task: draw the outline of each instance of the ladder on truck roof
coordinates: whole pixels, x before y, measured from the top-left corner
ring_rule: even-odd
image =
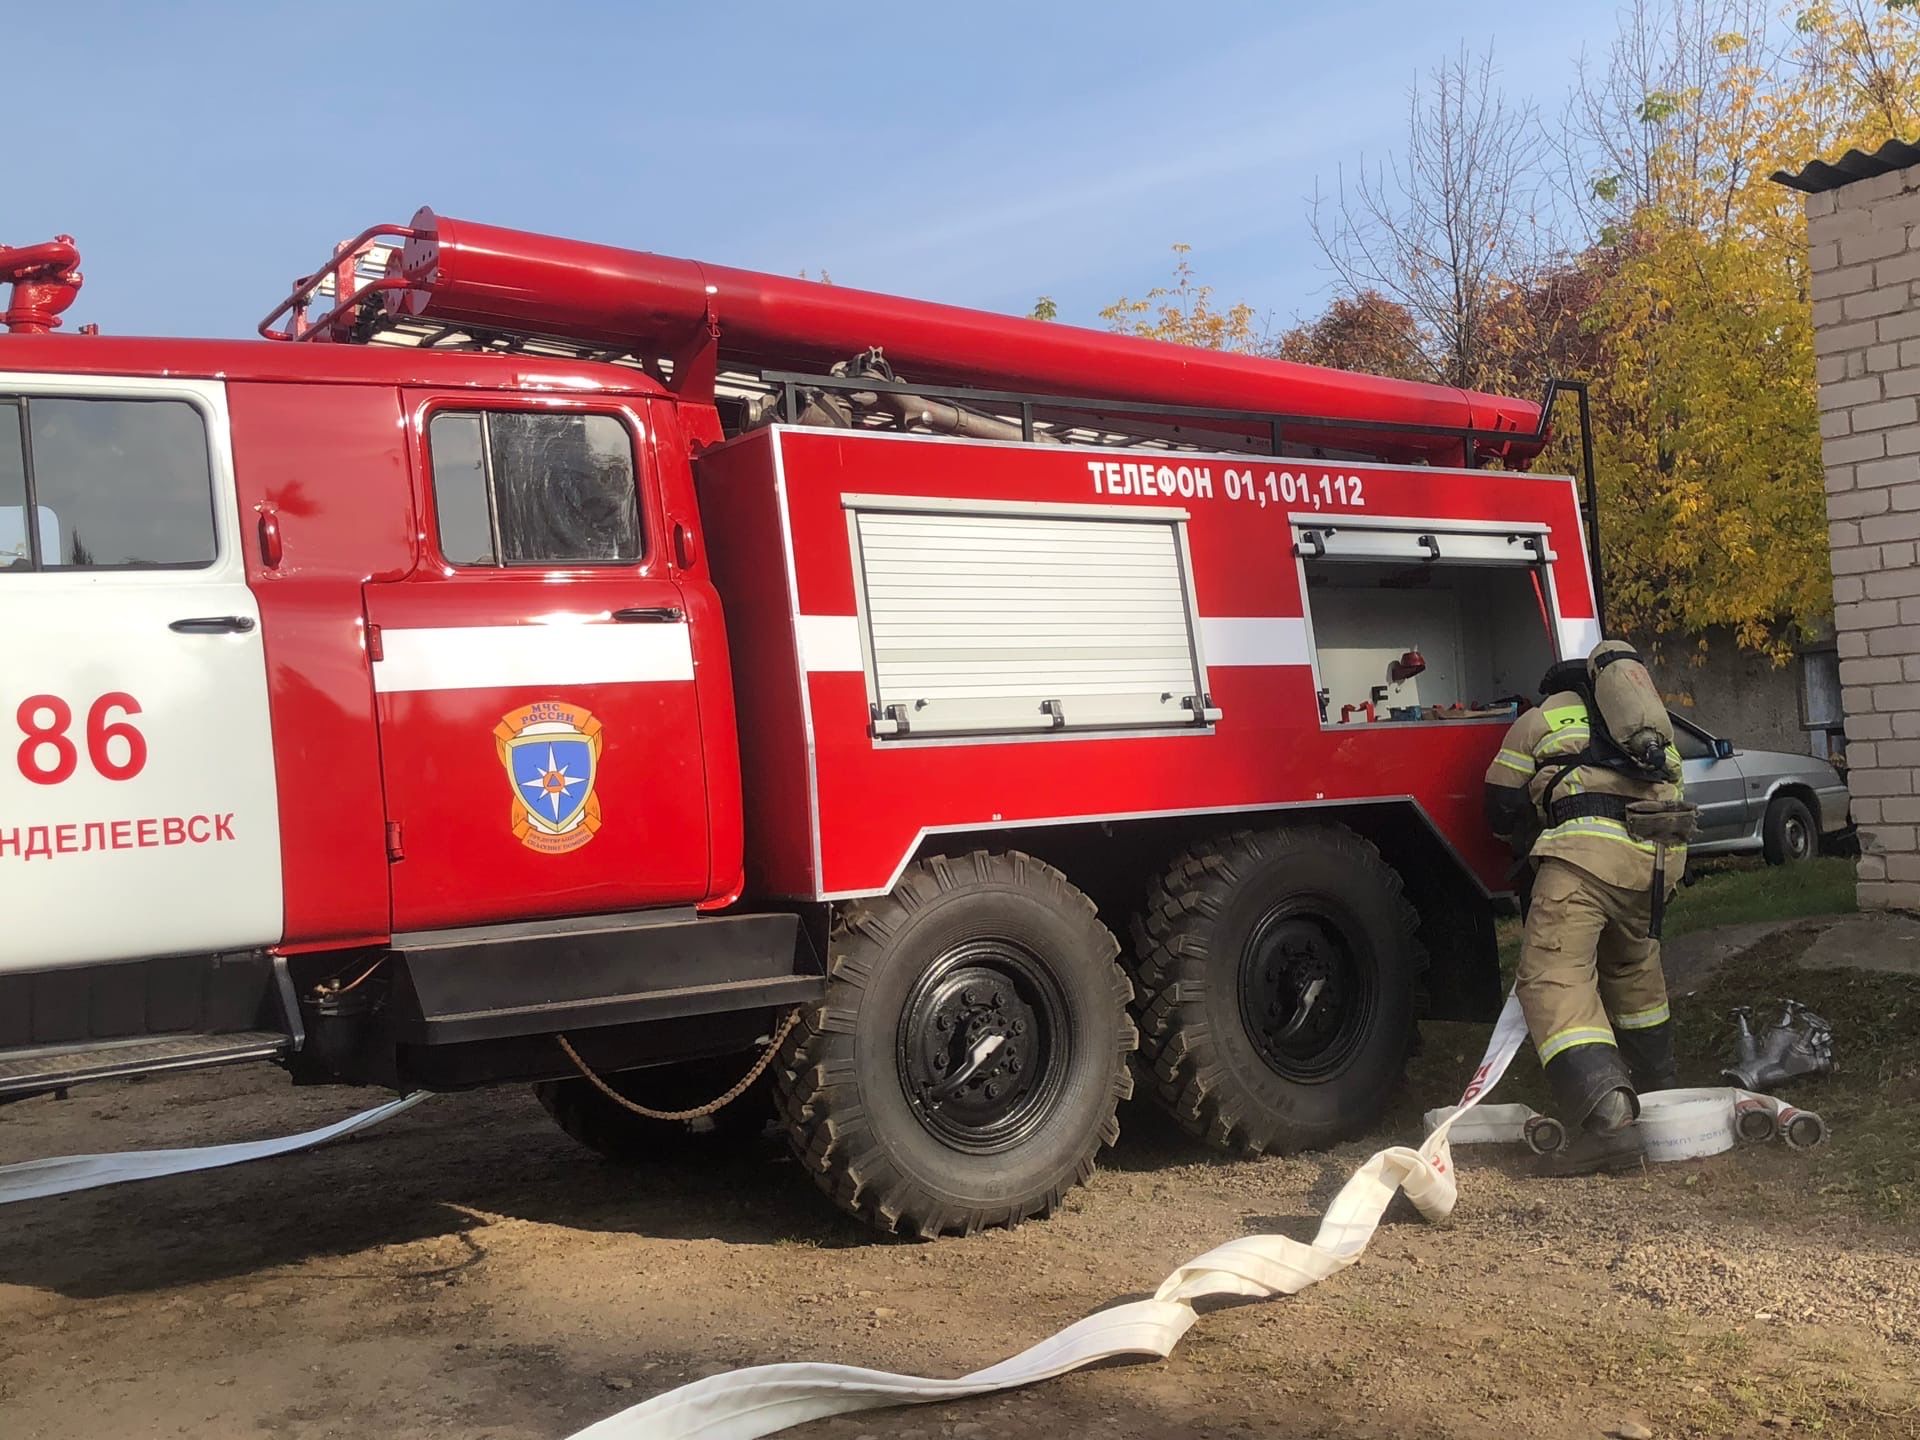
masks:
[[[1283,458],[1431,463],[1433,442],[1448,442],[1467,469],[1516,455],[1524,465],[1548,441],[1552,414],[1562,395],[1575,398],[1580,429],[1583,502],[1596,595],[1602,591],[1597,497],[1587,382],[1556,377],[1546,381],[1529,429],[1364,415],[1267,410],[1016,388],[991,388],[934,379],[895,379],[891,374],[746,363],[728,353],[710,300],[705,320],[712,340],[704,395],[735,418],[727,433],[770,420],[799,424],[809,399],[823,393],[940,401],[1005,427],[994,436],[1097,447],[1224,451]],[[377,225],[336,246],[327,264],[294,282],[289,294],[257,327],[265,338],[292,341],[380,344],[535,356],[624,366],[680,390],[681,367],[694,368],[683,335],[643,337],[680,343],[608,343],[541,331],[538,305],[525,306],[517,324],[485,324],[434,315],[432,302],[412,303],[435,282],[421,277],[420,248],[438,265],[437,242],[459,253],[445,233],[454,225],[422,210],[412,225]],[[897,431],[916,428],[897,406],[876,405],[851,414],[854,428]],[[488,229],[486,233],[554,246],[563,259],[569,242]],[[1084,332],[1089,343],[1164,346]],[[814,282],[749,277],[784,286],[812,287]],[[890,298],[842,292],[856,305]],[[1276,373],[1317,369],[1271,361]],[[1354,383],[1398,384],[1373,377],[1345,376]],[[1424,461],[1407,455],[1413,445],[1428,447]],[[925,307],[944,316],[951,307]]]

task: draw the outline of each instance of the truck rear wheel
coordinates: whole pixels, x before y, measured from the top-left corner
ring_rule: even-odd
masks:
[[[1255,1153],[1322,1147],[1361,1131],[1382,1113],[1402,1075],[1413,1036],[1416,988],[1423,965],[1415,912],[1404,896],[1400,878],[1370,843],[1342,826],[1306,825],[1216,837],[1191,846],[1154,885],[1134,926],[1136,991],[1142,1054],[1157,1100],[1192,1134],[1220,1148]]]
[[[820,1186],[845,1210],[882,1229],[928,1237],[1008,1224],[1053,1211],[1066,1191],[1090,1175],[1098,1148],[1118,1138],[1116,1107],[1132,1088],[1126,1058],[1137,1042],[1127,1008],[1131,988],[1115,960],[1119,947],[1087,898],[1052,867],[1021,853],[976,853],[914,864],[888,896],[845,905],[833,929],[827,994],[804,1014],[774,1068],[777,1101],[795,1153]]]
[[[710,1117],[699,1120],[667,1121],[639,1115],[617,1104],[582,1077],[537,1083],[533,1089],[542,1106],[568,1136],[605,1157],[620,1163],[640,1163],[691,1145],[751,1141],[763,1133],[771,1116],[770,1087],[764,1078]],[[627,1098],[653,1110],[672,1111],[699,1107],[728,1090],[754,1062],[752,1053],[604,1075],[606,1083]]]

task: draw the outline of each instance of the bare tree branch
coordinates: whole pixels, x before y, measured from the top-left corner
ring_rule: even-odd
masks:
[[[1738,69],[1769,70],[1770,7],[1766,0],[1629,0],[1622,8],[1618,32],[1603,65],[1593,66],[1583,55],[1562,123],[1567,160],[1566,197],[1591,236],[1606,238],[1625,218],[1657,213],[1681,228],[1703,229],[1726,222],[1735,199],[1749,178],[1741,166],[1752,148],[1728,137],[1751,136],[1758,123],[1752,88],[1725,83]]]
[[[1492,363],[1487,322],[1498,300],[1517,286],[1524,290],[1554,252],[1551,198],[1541,181],[1548,141],[1534,106],[1509,102],[1499,90],[1491,48],[1478,56],[1465,47],[1410,88],[1405,152],[1361,171],[1350,185],[1345,170],[1337,172],[1335,196],[1323,195],[1316,184],[1309,217],[1315,240],[1347,295],[1376,292],[1410,310],[1422,332],[1429,365],[1437,379],[1477,389],[1488,380]]]

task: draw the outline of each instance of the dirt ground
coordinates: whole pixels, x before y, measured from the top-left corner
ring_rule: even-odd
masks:
[[[305,1155],[0,1210],[0,1436],[13,1440],[147,1436],[551,1440],[684,1380],[745,1364],[812,1358],[952,1375],[989,1363],[1095,1309],[1149,1291],[1177,1264],[1230,1236],[1272,1229],[1307,1239],[1327,1198],[1379,1142],[1416,1137],[1419,1109],[1449,1100],[1478,1057],[1485,1027],[1433,1026],[1406,1100],[1378,1135],[1326,1155],[1217,1161],[1136,1105],[1098,1177],[1049,1222],[933,1244],[878,1240],[836,1215],[774,1140],[630,1170],[602,1163],[561,1136],[525,1091],[439,1097],[360,1137]],[[1110,1366],[1000,1398],[818,1422],[789,1433],[811,1440],[966,1437],[1488,1436],[1700,1435],[1920,1436],[1920,1229],[1912,1210],[1839,1179],[1846,1148],[1877,1143],[1865,1119],[1810,1155],[1770,1145],[1618,1179],[1536,1180],[1520,1157],[1463,1148],[1460,1209],[1444,1228],[1396,1212],[1360,1264],[1295,1298],[1207,1312],[1168,1362]],[[288,1087],[277,1071],[256,1068],[85,1089],[0,1110],[0,1160],[284,1134],[340,1117],[380,1096]],[[1904,1073],[1857,1077],[1866,1097],[1914,1081]],[[1795,1098],[1826,1110],[1817,1085]]]

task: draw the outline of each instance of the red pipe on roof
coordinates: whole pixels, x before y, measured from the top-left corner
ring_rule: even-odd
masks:
[[[49,242],[23,247],[0,246],[0,286],[13,285],[12,301],[0,319],[0,326],[14,333],[45,334],[61,326],[60,314],[72,304],[85,280],[79,272],[80,254],[71,236],[59,235]]]
[[[714,366],[815,370],[879,345],[904,380],[1044,394],[1513,433],[1512,441],[1479,444],[1476,452],[1520,464],[1538,454],[1540,407],[1529,401],[1100,332],[457,220],[420,210],[388,270],[408,285],[385,293],[387,306],[412,319],[669,356],[676,361],[676,388],[700,398]],[[1289,439],[1454,464],[1462,462],[1459,438],[1369,434],[1326,426],[1288,426]]]

